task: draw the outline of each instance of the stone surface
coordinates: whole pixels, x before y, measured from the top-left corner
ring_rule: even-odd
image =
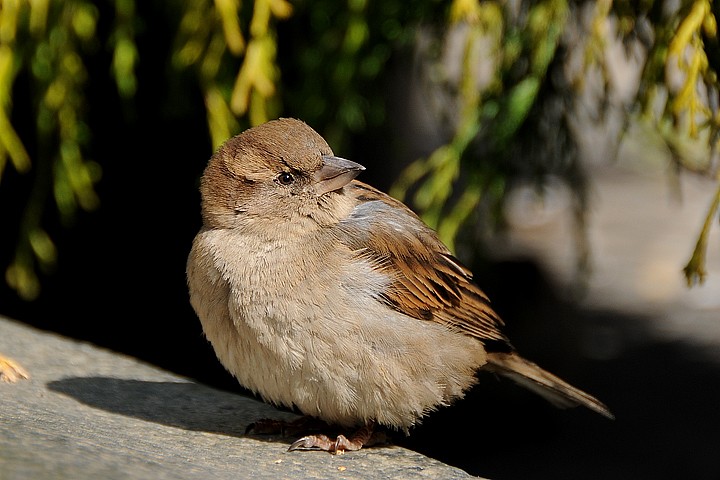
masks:
[[[261,418],[293,418],[291,414],[279,411],[254,399],[208,387],[119,354],[43,331],[0,317],[0,352],[18,361],[30,372],[31,378],[14,384],[0,383],[0,479],[223,479],[252,478],[263,479],[302,478],[463,479],[472,477],[461,470],[400,447],[376,447],[336,456],[323,452],[286,452],[291,439],[244,436],[247,424]]]

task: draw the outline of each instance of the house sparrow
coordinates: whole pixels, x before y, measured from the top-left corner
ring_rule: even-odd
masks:
[[[212,155],[201,179],[202,227],[194,240],[187,264],[187,278],[191,303],[221,363],[244,386],[270,403],[297,409],[305,415],[345,429],[357,429],[354,436],[307,435],[291,445],[290,449],[357,450],[368,441],[376,424],[407,431],[425,415],[460,398],[476,382],[479,369],[502,374],[535,391],[559,407],[582,405],[612,419],[612,415],[603,403],[518,355],[502,331],[503,322],[490,306],[488,298],[472,280],[472,273],[455,258],[434,232],[404,204],[355,178],[365,167],[334,155],[325,140],[303,121],[283,117],[245,131],[227,141]]]

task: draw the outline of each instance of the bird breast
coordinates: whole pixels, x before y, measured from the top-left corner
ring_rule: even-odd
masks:
[[[357,425],[373,420],[389,426],[407,428],[427,412],[460,396],[475,380],[474,371],[485,362],[485,352],[477,341],[432,322],[414,319],[395,311],[382,301],[381,295],[392,279],[363,258],[329,238],[318,235],[311,239],[267,242],[229,230],[207,230],[199,234],[194,243],[188,273],[192,303],[221,362],[245,386],[273,403],[297,408],[305,414],[342,425]],[[206,288],[225,289],[227,302],[210,301],[214,296],[201,294]]]

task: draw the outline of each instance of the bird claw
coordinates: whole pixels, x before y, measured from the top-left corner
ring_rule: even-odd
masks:
[[[287,451],[299,451],[318,450],[336,454],[341,454],[347,451],[356,451],[365,446],[377,443],[383,443],[386,438],[382,435],[375,436],[375,423],[370,423],[358,429],[350,438],[341,434],[333,439],[324,434],[318,433],[310,434],[298,439],[291,444]],[[317,432],[329,428],[328,424],[312,417],[306,416],[290,421],[271,419],[261,419],[251,424],[246,427],[245,434],[293,436],[300,433]]]
[[[289,447],[288,451],[320,450],[336,454],[341,454],[347,451],[356,451],[361,449],[364,445],[368,445],[374,433],[374,424],[370,423],[360,428],[349,438],[341,434],[337,436],[334,440],[323,434],[308,435],[297,440]]]
[[[303,437],[295,441],[288,449],[288,451],[320,450],[336,454],[342,454],[346,451],[356,451],[362,449],[363,442],[354,436],[352,440],[342,435],[338,435],[334,441],[327,436],[319,433],[319,435],[311,435]]]

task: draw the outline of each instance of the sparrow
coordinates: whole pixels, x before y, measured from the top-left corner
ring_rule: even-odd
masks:
[[[335,155],[325,140],[301,119],[279,118],[249,129],[227,140],[211,157],[200,180],[202,226],[193,241],[186,266],[189,300],[221,364],[245,387],[269,403],[299,411],[305,416],[340,428],[349,435],[330,437],[321,433],[304,436],[290,446],[290,450],[318,449],[338,453],[367,445],[377,425],[407,432],[427,414],[460,398],[477,383],[479,371],[496,372],[537,393],[559,407],[582,405],[612,419],[612,414],[602,402],[519,355],[503,332],[504,322],[491,307],[489,299],[473,281],[473,275],[440,240],[437,234],[403,203],[355,178],[365,167]]]

